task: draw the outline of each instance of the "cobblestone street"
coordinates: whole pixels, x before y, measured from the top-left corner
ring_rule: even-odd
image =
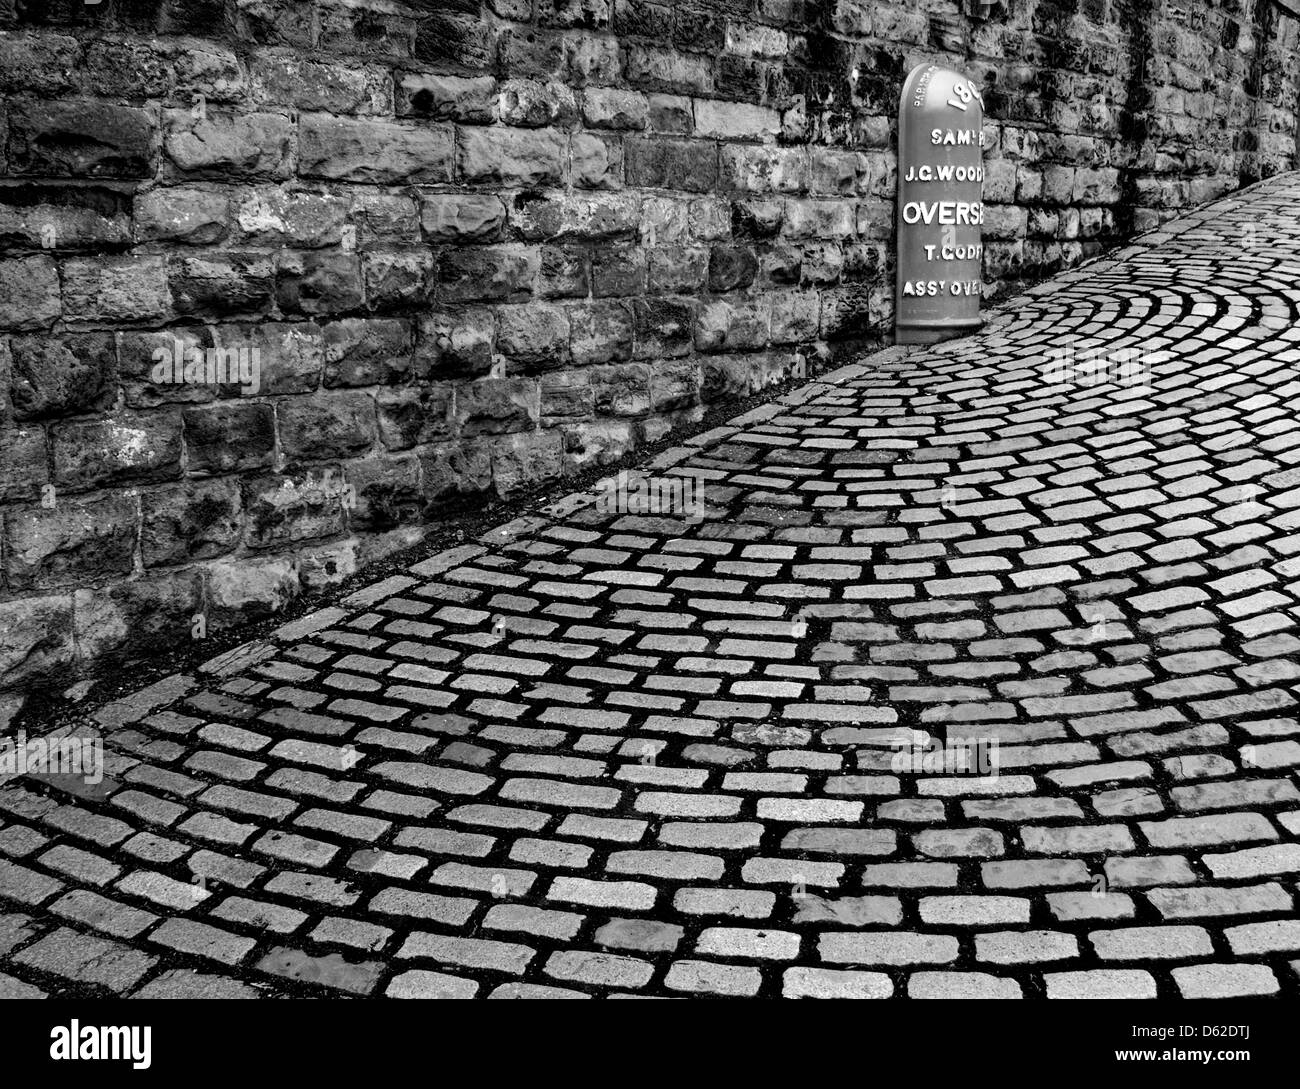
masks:
[[[102,784],[19,778],[0,787],[0,994],[491,996],[1209,997],[1300,992],[1300,720],[1300,175],[1291,173],[1209,206],[991,312],[982,334],[929,349],[893,349],[832,373],[658,458],[646,472],[703,479],[703,518],[605,511],[584,493],[421,563],[238,650],[96,711],[108,756]],[[900,740],[972,739],[996,755],[996,776],[899,770]]]

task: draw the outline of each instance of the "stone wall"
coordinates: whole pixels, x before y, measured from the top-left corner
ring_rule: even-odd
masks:
[[[1295,161],[1296,14],[1274,1],[1084,0],[887,4],[829,0],[447,0],[440,2],[318,0],[0,0],[0,568],[0,688],[49,683],[120,650],[175,644],[280,608],[479,504],[611,461],[724,403],[890,338],[896,96],[910,66],[931,58],[963,68],[984,86],[988,118],[986,284],[994,296],[1078,262],[1137,229]]]

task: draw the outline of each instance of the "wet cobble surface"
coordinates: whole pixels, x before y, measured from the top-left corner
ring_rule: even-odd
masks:
[[[101,708],[94,715],[106,756],[103,782],[31,773],[0,785],[0,995],[592,997],[598,996],[1179,997],[1294,994],[1300,991],[1300,720],[1300,176],[1276,178],[1173,223],[992,313],[980,335],[928,349],[894,349],[833,373],[662,456],[643,470],[652,481],[688,480],[701,505],[664,513],[587,492],[418,564],[258,641]]]

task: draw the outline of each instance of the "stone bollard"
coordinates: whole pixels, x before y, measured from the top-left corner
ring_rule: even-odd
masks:
[[[954,71],[931,64],[916,67],[905,81],[900,102],[898,146],[896,340],[898,344],[927,344],[972,332],[980,326],[979,306],[982,290],[982,259],[983,107],[979,91],[969,79]]]

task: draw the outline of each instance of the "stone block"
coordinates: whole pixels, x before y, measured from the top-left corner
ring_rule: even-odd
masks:
[[[37,101],[13,103],[9,109],[9,169],[16,174],[135,179],[144,178],[153,174],[155,157],[154,117],[146,109],[94,101]]]
[[[299,122],[299,174],[305,177],[373,184],[437,183],[450,181],[455,142],[450,125],[408,126],[390,122],[348,119],[319,114],[303,115]]]
[[[70,596],[43,596],[22,598],[0,603],[0,687],[30,682],[67,666],[72,662],[75,651],[72,600]]]
[[[156,651],[170,652],[185,644],[204,628],[195,626],[195,618],[203,611],[202,584],[198,573],[193,570],[172,573],[152,572],[145,578],[130,580],[95,589],[79,588],[73,596],[76,638],[80,654],[90,660],[101,660],[125,647],[129,658],[138,659]]]
[[[430,241],[455,244],[489,242],[499,239],[506,220],[505,207],[499,197],[488,195],[462,194],[432,194],[424,196],[421,207],[421,227],[425,238]]]
[[[486,374],[492,365],[495,339],[494,311],[484,307],[469,307],[443,311],[436,311],[421,318],[415,358],[420,373],[439,376],[476,376]]]
[[[635,324],[632,306],[624,302],[597,302],[571,307],[568,312],[570,328],[570,348],[573,362],[578,365],[623,361],[631,358]]]
[[[275,294],[279,309],[286,314],[324,315],[345,313],[361,308],[364,301],[360,257],[352,253],[326,251],[282,252],[276,255]]]
[[[107,417],[60,422],[51,427],[55,483],[61,486],[81,488],[123,483],[144,483],[174,479],[180,475],[181,425],[179,413],[166,409],[144,412],[126,410]]]
[[[289,118],[279,113],[241,114],[204,110],[180,109],[165,111],[163,148],[175,172],[191,178],[234,179],[282,179],[290,176],[292,168],[293,125]]]
[[[497,120],[497,81],[489,76],[475,76],[469,77],[415,73],[401,73],[396,86],[396,107],[398,115],[455,121],[467,124],[489,124]]]
[[[386,448],[392,450],[405,450],[417,446],[446,440],[451,434],[451,395],[449,387],[440,385],[379,391],[375,396],[379,437]]]
[[[709,192],[718,182],[718,149],[713,142],[641,137],[629,137],[625,145],[625,177],[628,185],[646,188]]]
[[[281,547],[298,542],[335,536],[344,529],[344,503],[349,493],[342,472],[334,466],[244,478],[242,482],[244,507],[247,513],[245,543],[249,548],[257,550]]]
[[[201,255],[175,257],[168,263],[168,280],[175,311],[184,315],[239,316],[265,314],[271,307],[275,298],[275,274],[271,256],[262,253],[203,251]]]
[[[169,287],[165,259],[160,256],[101,256],[68,260],[63,267],[63,287],[64,317],[70,321],[101,322],[127,322],[158,321],[166,318],[172,313],[172,295]]]
[[[137,237],[143,242],[163,242],[198,245],[205,245],[219,241],[226,235],[230,218],[230,200],[225,194],[187,186],[154,189],[137,195],[134,208]]]
[[[325,324],[322,328],[325,364],[323,383],[326,387],[392,385],[403,381],[410,372],[413,332],[410,319],[347,318]]]
[[[110,408],[115,398],[116,350],[113,335],[106,333],[13,336],[10,342],[10,374],[9,397],[15,419],[22,420],[46,418]]]
[[[501,301],[521,301],[531,295],[540,265],[540,255],[537,248],[517,245],[500,245],[479,247],[463,247],[445,251],[441,256],[439,295],[444,302]]]
[[[566,311],[552,304],[538,302],[517,306],[502,307],[498,310],[497,350],[509,359],[524,366],[551,368],[562,366],[568,359],[570,326]]]
[[[205,406],[185,409],[183,413],[188,472],[203,474],[221,474],[270,466],[274,455],[275,439],[275,422],[272,406],[265,403],[231,401]]]
[[[536,426],[538,409],[537,387],[534,382],[524,379],[511,378],[479,380],[460,387],[456,397],[456,416],[461,435],[467,438],[482,435],[492,435],[530,430]]]
[[[555,131],[494,128],[465,128],[460,133],[457,157],[457,178],[465,185],[496,185],[512,187],[532,188],[559,184],[562,180],[567,142]]]
[[[19,591],[64,586],[128,574],[132,571],[136,540],[137,505],[135,499],[121,494],[90,498],[61,496],[52,508],[40,506],[5,513],[5,575],[10,590]]]
[[[141,495],[141,555],[145,567],[172,565],[222,555],[237,546],[242,533],[242,507],[237,481],[230,479],[198,480],[144,491]]]
[[[375,405],[371,397],[363,392],[337,390],[300,397],[288,398],[281,402],[277,414],[281,455],[291,462],[323,461],[360,455],[371,447],[376,439]]]

